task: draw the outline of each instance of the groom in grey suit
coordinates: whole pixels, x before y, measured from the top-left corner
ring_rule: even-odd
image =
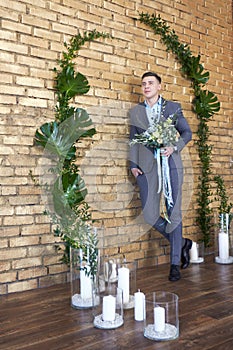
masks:
[[[161,78],[156,73],[150,72],[145,72],[142,77],[142,92],[145,99],[143,103],[140,103],[130,110],[130,140],[134,139],[135,135],[143,133],[152,124],[173,116],[173,123],[179,135],[178,140],[175,145],[166,145],[163,149],[163,156],[168,157],[169,170],[173,204],[170,206],[165,197],[166,212],[169,218],[165,218],[160,215],[161,190],[158,194],[159,180],[158,164],[161,160],[160,156],[155,158],[155,149],[141,144],[137,143],[130,147],[130,168],[140,190],[140,197],[145,221],[162,234],[170,243],[170,266],[169,281],[176,281],[180,279],[180,261],[182,262],[181,266],[183,269],[189,266],[190,259],[189,254],[192,244],[192,240],[182,237],[182,214],[181,209],[183,174],[183,167],[180,153],[184,147],[192,139],[192,133],[187,121],[184,116],[180,104],[178,103],[166,100],[159,95],[161,88]]]

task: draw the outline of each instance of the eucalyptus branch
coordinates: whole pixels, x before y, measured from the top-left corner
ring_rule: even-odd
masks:
[[[54,68],[55,76],[55,93],[57,97],[56,114],[56,120],[61,122],[70,117],[74,112],[74,107],[69,106],[69,101],[77,95],[82,95],[88,92],[90,87],[87,78],[79,72],[75,72],[75,64],[74,59],[78,57],[79,51],[84,44],[93,40],[101,38],[108,38],[111,36],[108,34],[94,30],[90,32],[85,31],[83,35],[79,33],[70,39],[69,43],[65,42],[64,45],[67,51],[63,51],[60,60],[58,60],[58,66],[61,68]]]

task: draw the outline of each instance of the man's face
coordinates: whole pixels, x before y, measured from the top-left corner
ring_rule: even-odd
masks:
[[[143,96],[147,99],[152,99],[158,96],[159,92],[161,89],[161,85],[157,79],[153,76],[147,76],[149,77],[144,77],[142,81],[142,90]]]

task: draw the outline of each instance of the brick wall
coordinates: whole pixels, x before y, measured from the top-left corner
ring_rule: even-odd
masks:
[[[57,249],[48,217],[43,215],[44,199],[40,191],[29,176],[30,170],[37,177],[43,157],[42,150],[33,145],[33,137],[37,128],[46,122],[54,119],[53,69],[64,47],[62,43],[80,31],[96,29],[110,33],[114,38],[101,40],[84,45],[77,60],[79,71],[87,76],[91,85],[90,93],[76,99],[75,103],[89,111],[98,132],[90,143],[80,145],[80,166],[89,191],[87,199],[92,208],[94,218],[98,219],[98,225],[104,230],[105,244],[110,254],[120,255],[125,254],[128,260],[137,259],[139,267],[169,262],[169,246],[158,234],[143,223],[136,189],[127,167],[128,109],[140,100],[140,77],[145,70],[157,70],[163,78],[163,96],[168,99],[179,100],[195,135],[198,122],[191,110],[192,93],[190,89],[190,82],[182,77],[172,54],[168,53],[150,29],[138,22],[138,12],[160,13],[184,42],[189,43],[193,54],[202,54],[202,62],[211,75],[207,88],[216,93],[221,103],[221,110],[210,123],[211,141],[213,145],[213,172],[222,174],[232,199],[232,150],[232,63],[232,0],[181,1],[171,0],[155,1],[133,0],[129,1],[117,0],[50,0],[0,0],[0,180],[0,294],[26,290],[66,281],[68,268],[60,262],[61,254]],[[184,201],[184,236],[195,238],[200,234],[195,222],[197,181],[199,170],[198,157],[193,140],[183,154],[185,166]]]

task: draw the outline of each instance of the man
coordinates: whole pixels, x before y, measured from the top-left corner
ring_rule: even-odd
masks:
[[[142,92],[145,100],[130,110],[130,140],[134,139],[136,134],[142,134],[151,125],[167,118],[173,116],[174,120],[174,124],[179,136],[175,145],[168,145],[163,148],[163,156],[168,157],[168,161],[170,176],[170,183],[172,200],[173,204],[169,205],[165,197],[168,218],[165,218],[160,215],[160,206],[161,192],[158,191],[159,183],[159,171],[161,158],[155,156],[155,149],[141,144],[137,143],[130,147],[130,168],[132,173],[135,178],[140,190],[140,197],[145,221],[161,233],[170,243],[170,265],[169,281],[176,281],[180,279],[180,260],[182,269],[189,267],[190,259],[189,252],[192,245],[192,241],[182,237],[182,220],[181,203],[183,176],[183,168],[180,153],[183,148],[192,139],[192,133],[187,121],[184,116],[179,103],[166,100],[159,95],[161,88],[161,80],[160,76],[152,72],[145,72],[142,77]]]

